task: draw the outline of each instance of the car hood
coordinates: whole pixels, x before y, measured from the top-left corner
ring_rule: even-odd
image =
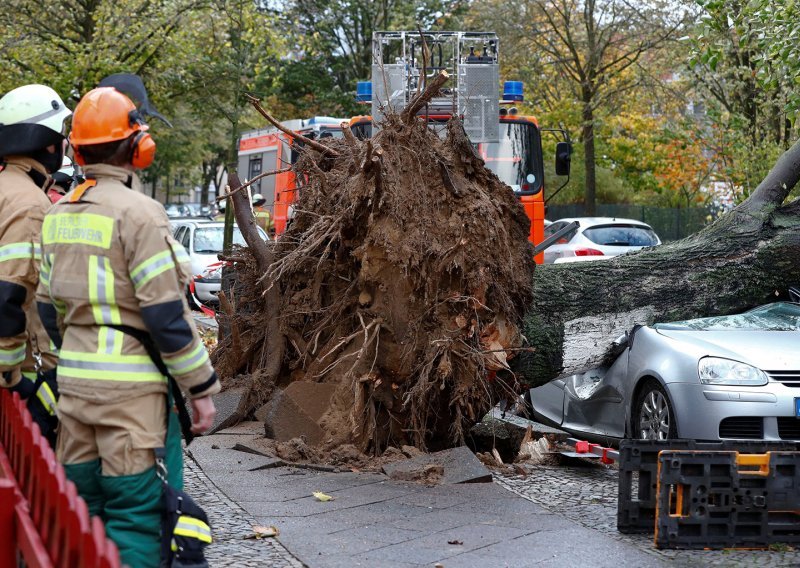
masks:
[[[660,335],[685,343],[685,351],[693,353],[699,357],[708,356],[716,356],[743,362],[767,371],[788,370],[800,370],[800,332],[796,331],[732,330],[708,331],[657,329]]]

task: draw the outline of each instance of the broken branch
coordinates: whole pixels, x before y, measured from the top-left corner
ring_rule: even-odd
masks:
[[[334,157],[339,157],[339,153],[332,149],[322,144],[304,136],[284,126],[268,113],[261,105],[259,99],[249,94],[244,95],[257,111],[269,122],[275,127],[290,136],[304,143],[304,144],[321,152],[329,154]]]
[[[431,83],[427,84],[424,91],[412,100],[401,113],[401,119],[404,123],[409,124],[414,120],[418,112],[438,94],[440,89],[449,79],[449,75],[446,71],[442,70]]]
[[[249,186],[263,178],[270,176],[288,172],[292,171],[292,167],[287,167],[281,169],[265,172],[256,176],[250,180],[244,183],[237,188],[233,190],[223,194],[214,199],[218,202],[229,197],[235,193]]]

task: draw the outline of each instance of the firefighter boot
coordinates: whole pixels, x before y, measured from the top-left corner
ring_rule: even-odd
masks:
[[[99,481],[101,469],[99,458],[91,461],[77,464],[64,465],[64,470],[67,478],[75,484],[78,494],[83,498],[87,505],[90,515],[103,517],[105,501],[102,489]]]
[[[100,481],[106,501],[105,506],[105,524],[107,536],[117,545],[123,565],[128,565],[132,568],[157,568],[160,563],[161,546],[160,539],[162,505],[162,482],[156,474],[156,468],[152,467],[141,473],[127,476],[100,476]]]

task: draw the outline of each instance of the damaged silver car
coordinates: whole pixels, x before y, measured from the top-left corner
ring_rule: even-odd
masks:
[[[683,438],[712,441],[727,439],[800,440],[800,302],[776,302],[736,315],[696,319],[638,327],[618,341],[620,353],[611,365],[553,381],[530,391],[530,402],[536,418],[579,436],[606,441],[628,437],[647,439]]]

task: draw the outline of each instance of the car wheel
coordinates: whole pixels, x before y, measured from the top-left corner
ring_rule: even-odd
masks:
[[[641,390],[636,402],[633,415],[634,427],[634,437],[638,439],[651,440],[663,440],[677,438],[677,427],[674,412],[666,392],[660,384],[651,380],[646,383]]]

